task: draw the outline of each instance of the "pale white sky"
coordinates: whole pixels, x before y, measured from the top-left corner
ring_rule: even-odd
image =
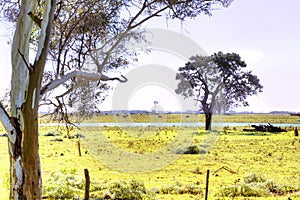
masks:
[[[220,51],[227,52],[234,52],[240,54],[242,58],[247,64],[249,69],[260,78],[261,82],[264,87],[263,92],[256,97],[249,97],[250,106],[237,109],[261,112],[266,112],[276,110],[300,111],[300,93],[299,89],[300,77],[300,27],[299,25],[300,13],[298,9],[300,6],[300,1],[296,0],[279,1],[269,0],[235,0],[229,8],[215,11],[212,17],[201,16],[194,20],[190,20],[185,23],[182,28],[172,24],[169,27],[189,37],[195,41],[209,54]]]
[[[188,37],[194,41],[199,45],[209,54],[220,51],[226,52],[234,52],[240,54],[243,60],[249,65],[246,67],[259,77],[264,88],[262,93],[255,97],[249,97],[250,106],[237,109],[259,112],[267,112],[275,110],[287,110],[293,112],[300,112],[300,93],[298,89],[300,72],[300,60],[298,55],[300,51],[300,28],[299,24],[300,14],[298,10],[300,6],[300,1],[296,0],[277,1],[271,0],[235,0],[229,8],[215,11],[212,17],[201,16],[194,20],[187,20],[182,26],[178,23],[169,22],[167,27],[165,21],[156,20],[148,24],[147,27],[167,28],[178,32]],[[149,86],[145,85],[144,90],[141,88],[130,94],[130,99],[128,99],[128,109],[142,109],[149,110],[153,105],[153,100],[159,101],[162,107],[168,110],[180,106],[177,101],[173,100],[174,106],[171,106],[170,99],[174,98],[172,92],[165,88],[157,89],[158,93],[154,94],[145,91],[149,91]],[[0,37],[0,93],[9,85],[10,77],[10,48],[6,38]],[[173,65],[169,67],[180,67],[185,61],[173,57],[168,60],[168,56],[162,54],[163,59],[159,58],[158,51],[146,58],[143,55],[143,61],[140,61],[139,65],[150,64]],[[110,103],[109,99],[102,107],[108,108]],[[0,26],[1,34],[6,27]],[[150,93],[153,96],[146,96]],[[139,105],[135,102],[141,102]]]

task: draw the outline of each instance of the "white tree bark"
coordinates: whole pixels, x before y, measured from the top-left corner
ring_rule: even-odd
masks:
[[[45,54],[45,48],[49,48],[46,46],[45,47],[45,42],[47,35],[47,27],[49,23],[49,19],[51,7],[51,0],[47,0],[45,3],[45,6],[43,18],[41,25],[41,31],[39,41],[38,49],[35,60],[38,61],[41,57],[44,52]],[[50,37],[49,35],[48,37]]]
[[[20,12],[19,16],[23,16],[18,18],[16,29],[13,41],[11,61],[12,63],[11,95],[11,119],[6,115],[1,115],[3,119],[0,121],[4,122],[5,129],[8,131],[8,135],[10,139],[8,143],[9,147],[10,161],[10,199],[18,199],[23,197],[20,197],[20,192],[22,189],[23,179],[23,175],[24,171],[21,165],[22,159],[22,153],[21,149],[22,141],[22,132],[24,128],[23,123],[23,118],[21,110],[23,104],[26,98],[26,94],[28,83],[29,76],[28,69],[26,63],[29,59],[29,41],[32,28],[32,21],[28,15],[29,12],[35,10],[37,6],[37,1],[23,0],[22,3]]]
[[[19,16],[23,16],[18,18],[16,29],[13,40],[12,49],[11,59],[12,67],[11,92],[11,113],[12,117],[16,117],[21,122],[23,121],[21,111],[21,107],[26,98],[26,94],[28,83],[29,75],[27,67],[25,61],[27,62],[29,59],[29,41],[33,23],[31,19],[28,15],[29,12],[35,10],[37,6],[37,1],[26,0],[22,2],[20,13]]]
[[[42,187],[40,163],[38,151],[38,126],[37,122],[38,112],[39,92],[46,59],[54,10],[55,6],[55,0],[49,0],[45,1],[44,12],[39,41],[38,51],[33,65],[28,64],[29,60],[29,42],[33,26],[33,22],[28,13],[35,13],[38,1],[33,0],[22,0],[21,4],[21,8],[16,26],[16,30],[14,35],[11,58],[12,66],[11,91],[11,112],[10,117],[0,102],[0,120],[7,132],[9,140],[8,141],[10,161],[10,194],[9,199],[31,199],[33,200],[42,198]]]
[[[8,134],[8,136],[9,142],[10,142],[14,144],[16,140],[16,134],[15,129],[13,125],[10,120],[9,116],[1,103],[0,104],[0,120],[5,129]]]

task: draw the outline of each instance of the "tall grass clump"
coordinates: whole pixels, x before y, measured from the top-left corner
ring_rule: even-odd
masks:
[[[216,196],[229,197],[233,198],[234,197],[260,197],[277,196],[281,196],[291,194],[293,194],[300,191],[300,190],[299,186],[298,188],[288,185],[282,185],[275,182],[273,180],[267,179],[263,176],[259,174],[255,173],[252,173],[245,176],[241,182],[239,179],[235,181],[233,185],[224,188],[219,191]]]
[[[70,170],[65,170],[54,172],[51,175],[49,179],[45,182],[43,190],[44,193],[43,198],[50,199],[76,199],[81,198],[79,197],[83,195],[84,189],[84,184],[85,184],[84,180],[77,177],[75,168]]]
[[[90,198],[95,199],[101,200],[102,199],[125,200],[154,200],[153,193],[148,192],[148,191],[142,182],[135,180],[124,181],[119,179],[118,181],[97,183],[93,182],[91,183]],[[85,185],[85,181],[76,175],[76,170],[63,170],[51,174],[51,178],[48,179],[44,185],[44,193],[43,198],[52,200],[82,199],[84,194]]]
[[[154,193],[159,194],[170,194],[175,195],[184,194],[199,195],[203,196],[203,188],[198,185],[194,184],[182,184],[178,182],[175,184],[167,184],[163,185],[160,187],[153,187],[152,190]]]
[[[106,199],[108,198],[110,199],[123,200],[150,200],[154,199],[153,195],[149,192],[147,190],[142,182],[135,180],[131,180],[127,182],[123,181],[118,181],[110,183],[106,189],[104,186],[105,191],[103,196],[101,197]]]

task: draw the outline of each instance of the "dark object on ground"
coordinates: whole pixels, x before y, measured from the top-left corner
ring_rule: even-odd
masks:
[[[85,136],[81,134],[73,134],[75,135],[70,135],[69,138],[66,134],[64,137],[65,138],[71,139],[80,138],[85,138]]]
[[[8,137],[7,133],[3,133],[2,132],[1,137]]]
[[[51,132],[44,134],[44,136],[55,136],[55,134]]]
[[[63,142],[63,139],[61,138],[55,138],[50,140],[52,142]]]
[[[200,152],[199,148],[195,145],[191,146],[188,146],[184,153],[185,154],[199,154]]]
[[[243,129],[243,131],[252,131],[267,132],[285,132],[287,131],[279,127],[274,126],[269,123],[267,124],[269,125],[251,125],[251,127],[255,128],[253,129]]]
[[[252,127],[253,128],[244,128],[243,131],[248,132],[255,132],[256,130],[256,129]]]
[[[205,154],[206,152],[207,151],[203,151],[201,148],[201,150],[197,147],[199,146],[193,145],[189,146],[183,147],[180,148],[177,148],[175,151],[176,154]]]
[[[298,137],[299,135],[297,127],[295,127],[294,132],[295,137]]]
[[[288,113],[292,116],[300,116],[300,113]]]
[[[48,132],[43,135],[46,136],[59,136],[63,134],[59,131],[55,130]]]
[[[77,134],[73,136],[76,138],[85,138],[85,136],[81,134]]]

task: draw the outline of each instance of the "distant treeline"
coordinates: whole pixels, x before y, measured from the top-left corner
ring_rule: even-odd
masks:
[[[144,110],[112,110],[110,111],[99,111],[94,113],[97,114],[137,114],[152,114],[156,112]],[[266,113],[262,113],[250,111],[234,112],[236,111],[229,111],[225,113],[225,115],[238,114],[288,114],[294,116],[300,116],[300,112],[279,111],[273,111]],[[156,114],[204,114],[204,112],[202,111],[197,111],[187,110],[187,111],[180,112],[182,111],[165,111],[159,112]],[[42,112],[39,114],[47,114],[46,112]]]

